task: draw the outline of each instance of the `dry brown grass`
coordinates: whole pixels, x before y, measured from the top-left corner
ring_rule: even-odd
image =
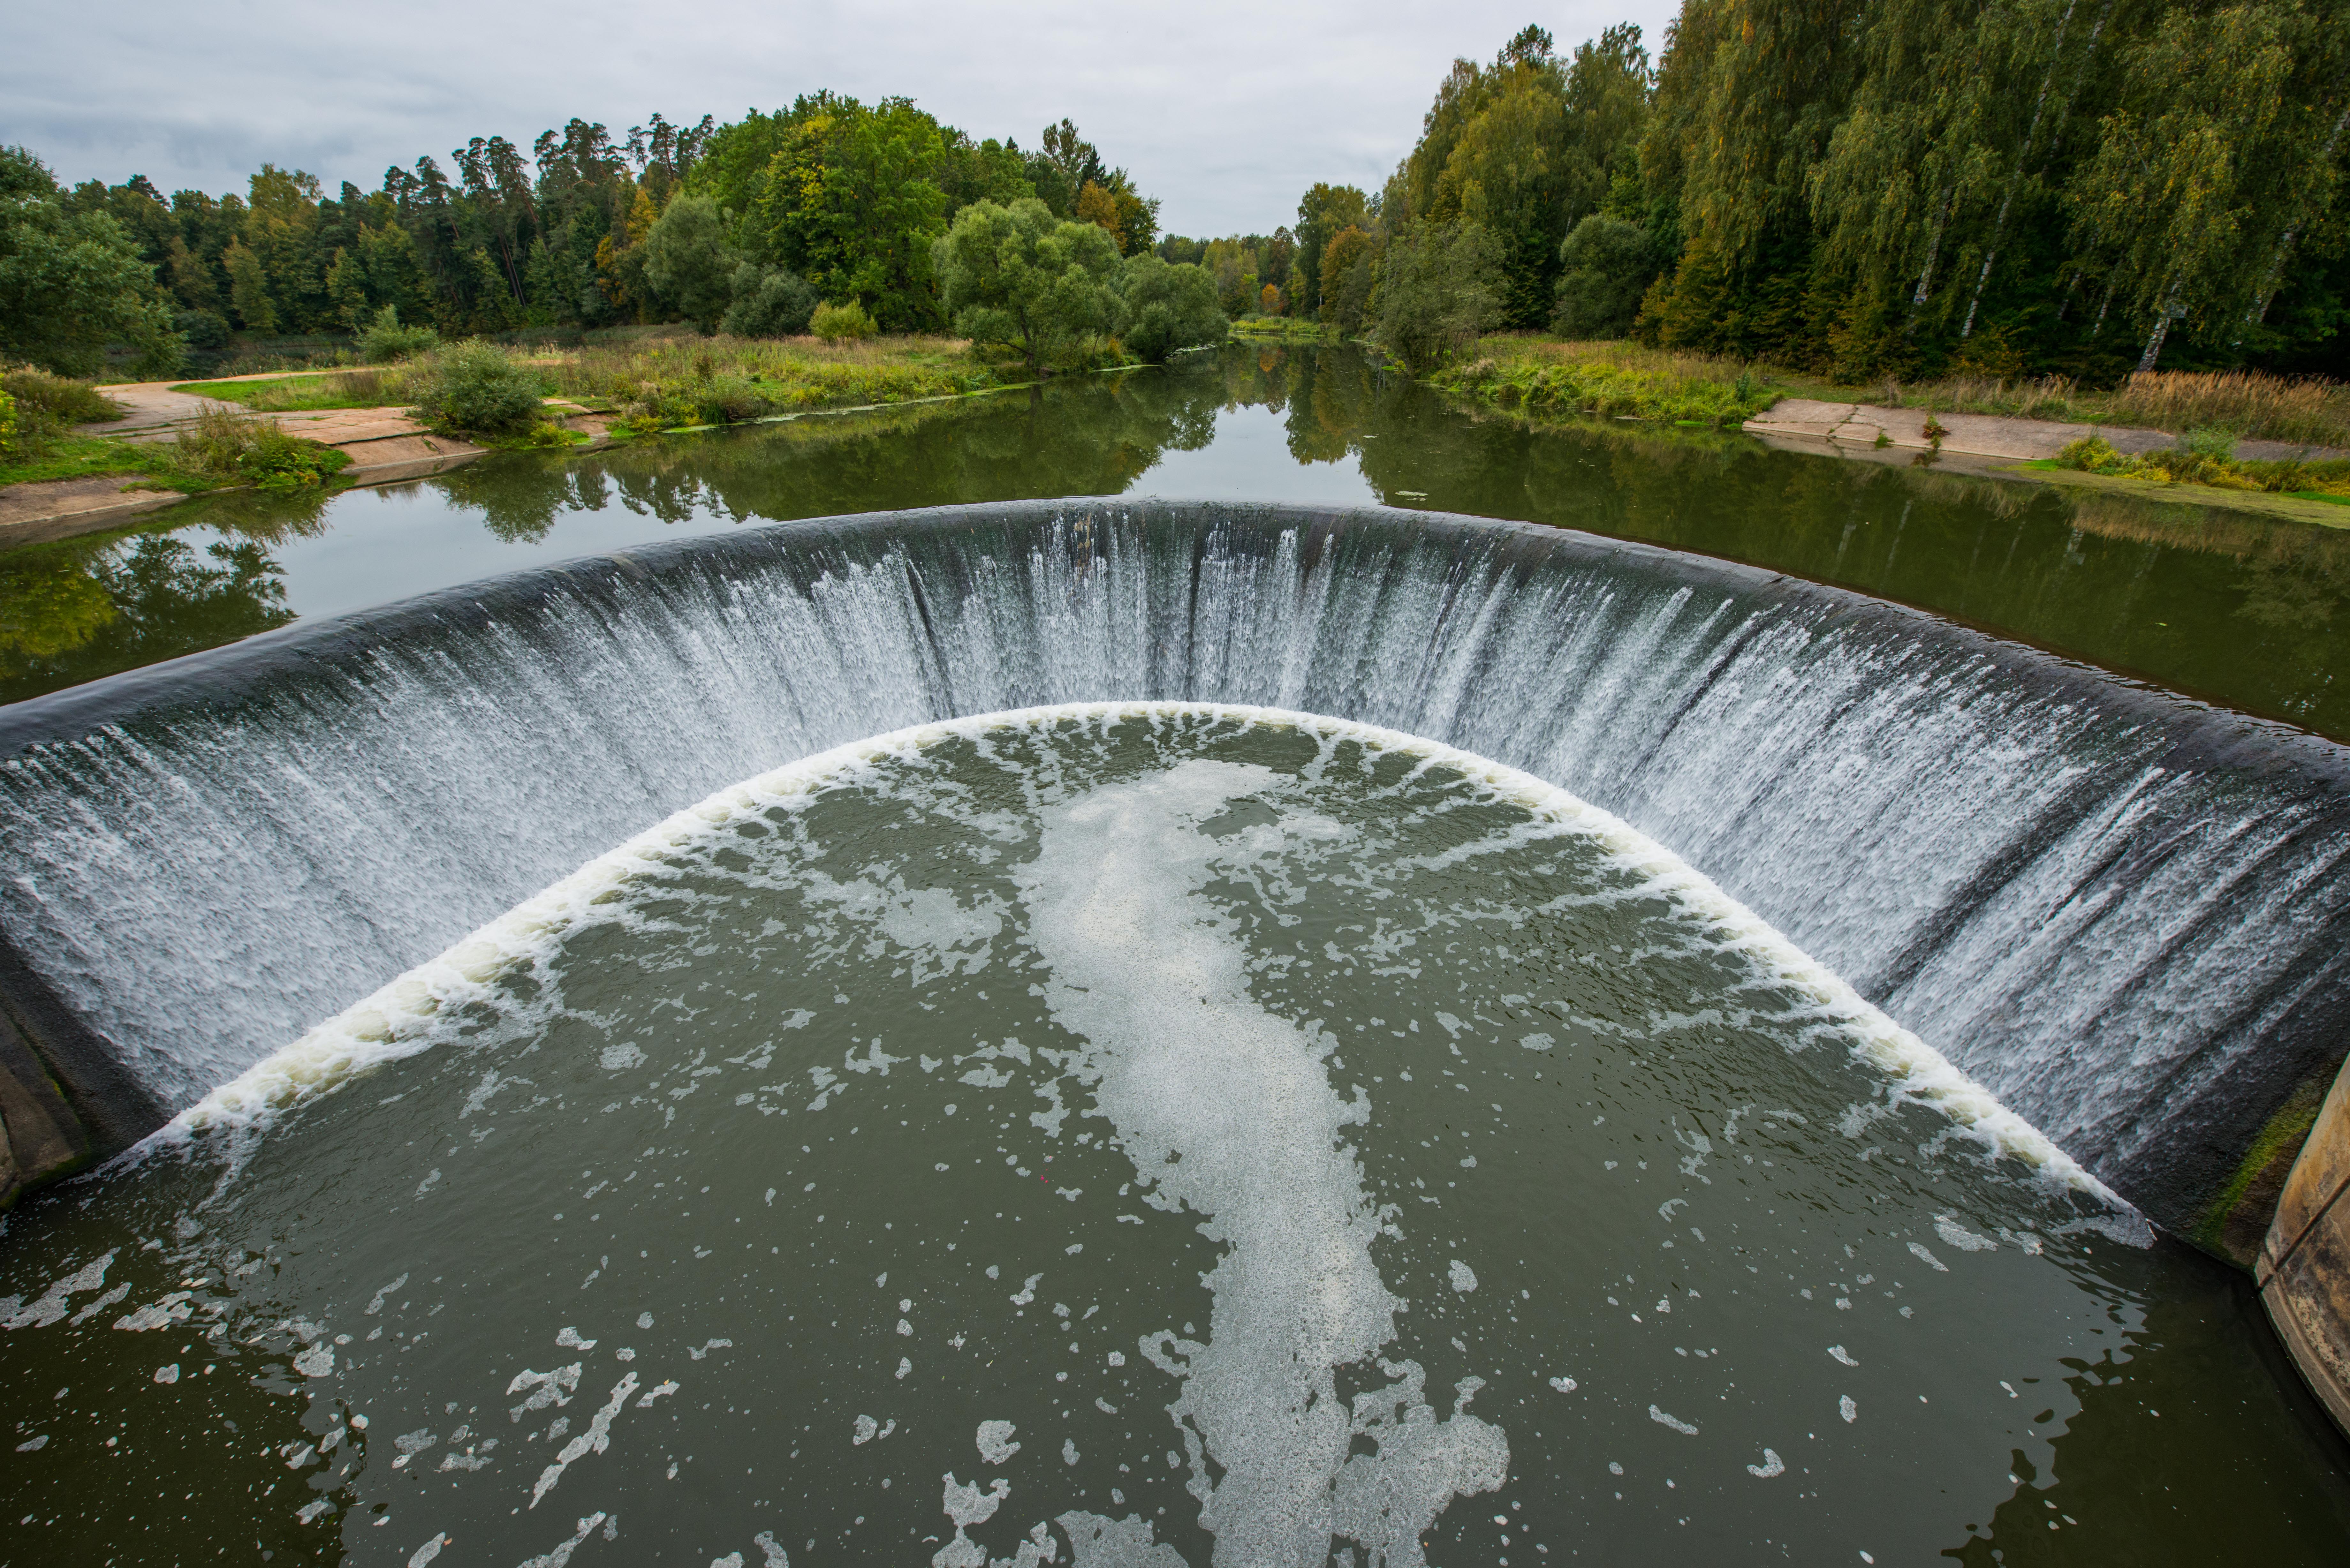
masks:
[[[1887,406],[1924,408],[1936,411],[1989,413],[2064,421],[2084,418],[2082,396],[2074,381],[2064,377],[2015,378],[1962,375],[1912,387],[1889,379],[1876,400]]]
[[[2155,372],[2131,375],[2119,388],[2106,395],[2116,421],[2177,430],[2197,427],[2221,427],[2241,437],[2339,446],[2350,445],[2350,385],[2314,377],[2290,378],[2241,370],[2224,372]]]
[[[1652,348],[1627,340],[1562,341],[1526,335],[1506,334],[1482,338],[1477,352],[1498,359],[1524,358],[1541,363],[1578,367],[1596,366],[1657,376],[1735,382],[1742,372],[1761,368],[1733,358],[1686,350]]]
[[[1960,376],[1909,388],[1889,381],[1875,391],[1874,401],[1946,411],[1985,413],[2169,431],[2223,430],[2238,437],[2329,446],[2350,446],[2350,386],[2319,378],[2285,378],[2257,371],[2223,372],[2160,371],[2133,374],[2111,391],[2085,391],[2067,378],[2012,379]]]

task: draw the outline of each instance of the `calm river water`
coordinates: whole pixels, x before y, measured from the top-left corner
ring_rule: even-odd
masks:
[[[588,458],[500,455],[436,479],[304,504],[233,495],[177,507],[141,529],[0,553],[0,701],[13,701],[218,644],[306,616],[339,614],[509,570],[665,538],[804,516],[1015,498],[1124,494],[1398,504],[1553,524],[1733,558],[1917,606],[2231,707],[2350,739],[2349,530],[1990,479],[1771,451],[1752,439],[1597,421],[1541,425],[1481,413],[1371,365],[1357,349],[1230,346],[1220,358],[1026,392],[655,440]]]

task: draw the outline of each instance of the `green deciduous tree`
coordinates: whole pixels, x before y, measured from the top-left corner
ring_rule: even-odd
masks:
[[[271,297],[265,269],[257,254],[239,239],[232,241],[223,258],[230,281],[232,304],[240,325],[249,331],[267,333],[276,327],[276,309]]]
[[[2285,88],[2292,75],[2292,11],[2282,5],[2248,3],[2204,16],[2177,11],[2126,52],[2119,102],[2104,122],[2097,151],[2078,171],[2071,187],[2081,231],[2107,271],[2107,301],[2121,304],[2129,319],[2147,324],[2137,369],[2154,369],[2174,322],[2218,310],[2232,324],[2249,313],[2268,259],[2262,200],[2275,192],[2271,175],[2291,154],[2273,140],[2287,109]]]
[[[1295,254],[1289,280],[1267,279],[1281,284],[1296,314],[1311,317],[1319,309],[1323,251],[1332,237],[1347,226],[1362,226],[1369,221],[1368,197],[1357,188],[1316,182],[1301,199],[1297,212]]]
[[[1626,336],[1633,326],[1643,296],[1658,275],[1665,260],[1649,233],[1638,224],[1595,213],[1582,219],[1561,244],[1559,278],[1550,327],[1561,336],[1572,338],[1612,338]]]
[[[1363,331],[1370,304],[1378,255],[1378,241],[1360,228],[1350,224],[1334,235],[1324,248],[1321,268],[1323,288],[1320,318],[1336,326],[1350,337]]]
[[[771,160],[764,186],[745,230],[754,259],[781,264],[804,275],[828,298],[856,297],[867,305],[886,330],[916,330],[941,325],[942,313],[931,267],[931,244],[946,225],[946,195],[931,176],[943,156],[943,142],[936,121],[903,99],[889,99],[871,109],[844,98],[798,123]]]
[[[1181,349],[1221,343],[1230,330],[1212,278],[1198,265],[1171,265],[1154,254],[1146,253],[1127,258],[1117,286],[1122,297],[1126,346],[1145,359],[1163,362]]]
[[[171,306],[155,282],[153,266],[140,258],[134,240],[118,221],[101,212],[67,212],[47,167],[22,147],[0,148],[0,358],[24,360],[58,374],[84,376],[98,372],[109,344],[121,342],[139,347],[150,367],[161,369],[177,365],[182,344],[172,331]]]
[[[934,247],[933,265],[956,330],[980,343],[1008,347],[1022,353],[1032,373],[1041,370],[1087,334],[1115,330],[1122,306],[1116,286],[1120,263],[1116,243],[1096,224],[1056,220],[1041,200],[1028,199],[1005,206],[983,202],[965,208]]]
[[[729,240],[726,225],[716,202],[708,196],[682,194],[673,198],[641,242],[645,278],[658,305],[696,325],[706,335],[714,332],[733,302],[733,278],[743,259]]]
[[[1451,224],[1423,221],[1390,243],[1384,256],[1377,314],[1377,339],[1416,373],[1425,373],[1494,324],[1500,312],[1501,259],[1497,246],[1481,226],[1469,223]]]

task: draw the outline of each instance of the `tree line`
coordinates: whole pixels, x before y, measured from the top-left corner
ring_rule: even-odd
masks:
[[[1159,208],[1066,119],[1045,129],[1036,148],[972,137],[899,97],[870,104],[828,91],[730,122],[672,123],[659,113],[622,136],[577,118],[524,150],[502,137],[473,138],[450,156],[389,168],[373,192],[346,182],[330,196],[314,175],[265,163],[242,195],[161,190],[142,176],[62,187],[27,149],[0,149],[0,354],[68,373],[95,373],[109,344],[130,344],[159,369],[219,348],[231,335],[350,334],[392,313],[449,337],[680,320],[763,333],[804,331],[816,301],[856,302],[886,331],[945,330],[953,314],[933,253],[957,214],[977,204],[1037,203],[1054,223],[1078,223],[1102,236],[1119,258],[1151,252]]]
[[[1487,328],[1544,329],[1777,360],[1856,382],[1883,375],[2053,372],[2106,380],[2137,368],[2248,366],[2340,375],[2350,367],[2350,252],[2341,194],[2350,147],[2350,0],[1686,0],[1653,62],[1637,26],[1618,25],[1562,56],[1544,28],[1525,27],[1488,63],[1455,60],[1410,151],[1378,192],[1316,183],[1300,202],[1284,267],[1258,249],[1260,273],[1282,272],[1281,307],[1380,337],[1421,362]]]

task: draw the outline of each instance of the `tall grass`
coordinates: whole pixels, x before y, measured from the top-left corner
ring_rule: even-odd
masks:
[[[953,338],[898,337],[827,344],[812,337],[785,339],[667,337],[594,344],[536,361],[551,393],[592,408],[615,411],[638,429],[721,423],[808,410],[894,403],[983,389],[1002,383],[993,370],[969,357],[967,341]]]
[[[1731,396],[1742,377],[1771,389],[1764,404],[1788,395],[1908,408],[2169,431],[2215,430],[2245,439],[2350,448],[2350,385],[2315,377],[2282,377],[2256,370],[2136,372],[2112,389],[2090,389],[2062,375],[2033,378],[1961,374],[1914,384],[1889,379],[1866,387],[1844,387],[1759,363],[1621,341],[1562,341],[1530,335],[1504,334],[1482,338],[1469,363],[1438,374],[1437,380],[1502,401],[1566,402],[1587,392],[1586,410],[1658,417],[1666,404],[1742,406],[1749,400]],[[1550,385],[1559,395],[1544,399],[1536,382]]]
[[[1506,336],[1481,340],[1475,358],[1438,372],[1433,380],[1441,387],[1475,393],[1504,407],[1546,412],[1638,418],[1710,427],[1736,426],[1767,408],[1781,396],[1756,367],[1729,358],[1613,341],[1573,343]]]
[[[36,369],[21,368],[0,373],[0,387],[15,400],[22,435],[55,435],[71,425],[120,420],[127,412],[120,405],[96,391],[89,382],[68,379]]]
[[[2350,447],[2350,385],[2314,377],[2284,378],[2257,371],[2134,373],[2108,397],[2116,420],[2177,430],[2197,427],[2221,427],[2241,437]]]
[[[1912,388],[1888,382],[1873,400],[1894,406],[1921,407],[1941,411],[1991,413],[2067,421],[2159,429],[2178,432],[2199,429],[2223,430],[2240,438],[2333,446],[2350,446],[2350,386],[2315,377],[2287,378],[2251,369],[2223,372],[2163,371],[2133,373],[2110,391],[2084,390],[2066,378],[2012,379],[1959,376]]]
[[[348,454],[318,442],[290,436],[271,421],[227,403],[205,402],[194,419],[182,425],[172,444],[172,460],[182,470],[215,480],[250,482],[267,489],[316,488],[349,463]]]

